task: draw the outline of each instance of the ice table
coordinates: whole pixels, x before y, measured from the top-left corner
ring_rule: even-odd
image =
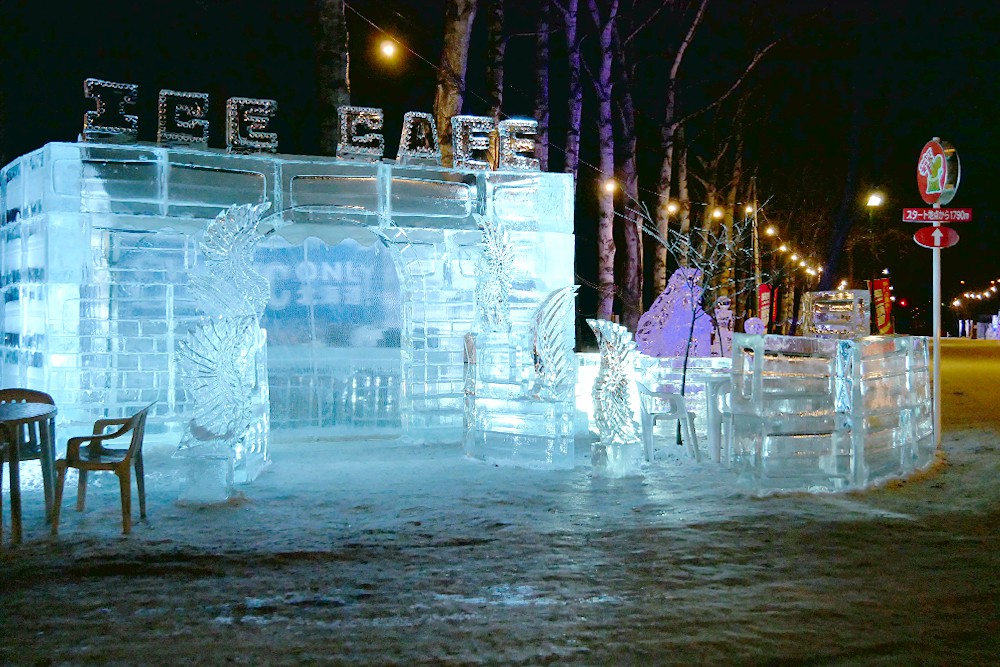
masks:
[[[703,419],[707,444],[712,460],[718,462],[722,461],[722,432],[723,418],[719,398],[731,387],[731,359],[719,357],[688,357],[686,372],[684,357],[667,357],[659,358],[640,354],[637,363],[639,374],[651,388],[670,387],[673,392],[680,394],[683,382],[685,396],[689,409]]]

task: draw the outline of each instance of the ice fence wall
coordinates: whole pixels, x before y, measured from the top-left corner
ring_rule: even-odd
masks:
[[[0,236],[0,329],[3,333],[0,377],[4,386],[27,386],[52,393],[59,407],[60,434],[88,431],[94,418],[119,415],[158,400],[147,429],[148,443],[177,445],[190,415],[190,398],[178,369],[177,346],[201,317],[189,291],[189,277],[202,269],[198,242],[206,226],[222,210],[236,204],[270,202],[265,223],[274,231],[258,246],[253,268],[269,279],[271,294],[261,324],[267,335],[265,380],[258,400],[269,406],[259,427],[277,437],[342,437],[399,436],[460,441],[463,429],[464,338],[473,328],[477,265],[483,255],[475,215],[491,217],[508,230],[515,248],[509,301],[512,327],[527,330],[533,313],[551,291],[574,283],[573,186],[568,175],[520,171],[473,171],[280,155],[247,155],[156,146],[52,143],[11,163],[0,172],[3,218]],[[235,462],[235,480],[252,478],[261,461]]]
[[[745,484],[758,493],[781,491],[831,491],[863,488],[892,477],[903,476],[932,462],[936,446],[926,337],[876,336],[845,340],[735,334],[733,343],[732,430],[731,463]]]

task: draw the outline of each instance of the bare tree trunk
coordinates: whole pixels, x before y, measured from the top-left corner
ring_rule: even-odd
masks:
[[[579,163],[580,135],[583,101],[583,95],[581,75],[581,60],[580,39],[577,34],[578,10],[578,0],[567,0],[567,7],[564,15],[565,31],[568,49],[568,73],[569,83],[568,120],[564,172],[571,173],[575,184],[577,179]]]
[[[445,166],[453,166],[453,153],[451,117],[461,113],[465,88],[465,81],[470,37],[477,6],[476,0],[448,0],[445,19],[444,40],[434,103],[434,111],[442,157],[442,161]]]
[[[601,180],[614,179],[614,140],[612,110],[612,96],[613,92],[612,69],[614,54],[612,43],[617,15],[618,0],[609,0],[606,17],[602,17],[596,0],[587,0],[599,34],[599,50],[600,58],[596,79],[594,83],[598,104],[599,169]],[[615,247],[613,235],[613,226],[615,217],[614,192],[600,186],[599,191],[598,249],[598,284],[599,296],[597,316],[603,319],[611,319],[613,310],[615,288],[614,279]]]
[[[687,167],[688,151],[684,136],[685,132],[684,127],[678,127],[675,136],[675,141],[677,145],[676,157],[677,169],[678,197],[681,201],[679,230],[682,235],[689,237],[691,226],[691,209],[688,204],[689,200],[688,173]],[[687,266],[687,253],[683,253],[681,259],[683,265]]]
[[[643,240],[640,225],[637,157],[637,140],[635,126],[636,114],[631,89],[634,70],[634,55],[621,38],[616,27],[613,44],[614,58],[619,64],[618,72],[621,78],[615,90],[618,94],[622,161],[620,167],[626,210],[622,216],[624,222],[623,235],[625,254],[620,282],[622,286],[621,298],[622,324],[631,331],[636,332],[639,319],[643,312]]]
[[[541,171],[548,171],[549,153],[549,124],[550,120],[549,101],[549,70],[550,66],[549,35],[550,6],[552,0],[540,0],[541,4],[540,13],[537,25],[538,36],[536,66],[536,90],[535,117],[538,124],[535,147],[535,157],[539,160]]]
[[[700,4],[685,36],[678,48],[668,74],[666,84],[667,92],[661,138],[664,156],[657,185],[658,203],[656,213],[658,234],[662,239],[667,237],[669,225],[669,207],[671,192],[671,182],[674,166],[675,141],[679,128],[678,119],[680,115],[677,103],[677,81],[680,67],[686,52],[704,15],[708,0],[701,0]],[[662,292],[666,284],[666,250],[658,243],[656,250],[652,275],[655,294]],[[687,195],[678,193],[681,200],[686,203]]]
[[[833,282],[839,271],[840,261],[855,221],[859,184],[858,174],[860,166],[861,152],[861,137],[864,108],[863,95],[860,87],[855,87],[848,141],[848,163],[841,203],[833,218],[834,226],[828,250],[826,264],[818,288],[820,290],[830,290],[833,286]],[[853,274],[853,260],[850,267]],[[861,75],[859,67],[859,79]]]
[[[504,36],[504,0],[487,0],[487,94],[490,108],[489,115],[498,122],[501,118],[502,111],[504,80],[504,61],[506,42]]]
[[[335,156],[338,137],[339,120],[337,107],[350,104],[348,37],[344,0],[318,0],[319,26],[320,33],[317,48],[317,60],[318,88],[320,113],[320,149],[323,154]]]
[[[726,231],[727,247],[732,247],[734,218],[738,214],[736,210],[738,192],[742,179],[742,139],[738,139],[733,162],[731,183],[726,193],[725,212],[723,222]],[[733,296],[730,287],[735,284],[735,257],[733,252],[727,252],[724,262],[724,269],[722,274],[723,282],[720,294],[727,296]],[[735,311],[739,305],[733,302],[732,306]]]

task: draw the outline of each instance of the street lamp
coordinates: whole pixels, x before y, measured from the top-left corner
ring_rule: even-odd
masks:
[[[712,215],[713,219],[720,219],[723,217],[724,213],[723,209],[720,207],[718,207],[713,210]]]
[[[380,44],[379,49],[383,56],[390,59],[395,58],[397,51],[397,46],[391,39],[385,39]]]
[[[878,192],[874,192],[870,194],[866,205],[871,208],[880,206],[884,202],[882,197]]]
[[[613,179],[606,179],[603,184],[603,189],[608,193],[614,193],[617,188],[617,182]]]
[[[676,202],[672,201],[668,203],[667,208],[668,213],[673,214],[677,213],[679,207]]]

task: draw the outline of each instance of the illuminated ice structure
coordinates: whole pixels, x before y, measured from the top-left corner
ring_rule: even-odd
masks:
[[[802,335],[824,338],[852,338],[871,334],[871,321],[870,292],[866,290],[837,290],[833,291],[807,292],[804,296],[802,306]]]
[[[757,494],[781,491],[835,491],[859,489],[896,477],[902,477],[932,463],[936,447],[926,337],[874,336],[851,340],[762,335],[734,334],[731,406],[732,419],[731,464],[744,484]]]
[[[531,361],[533,321],[547,296],[574,283],[573,184],[568,175],[522,171],[467,171],[425,166],[140,145],[52,143],[13,162],[0,173],[4,217],[0,242],[1,343],[0,376],[3,386],[26,386],[51,392],[59,407],[59,437],[88,432],[95,418],[120,415],[157,400],[146,430],[148,446],[178,446],[194,415],[191,364],[183,363],[181,350],[212,315],[192,288],[191,277],[206,274],[202,243],[208,223],[234,204],[269,203],[258,231],[269,234],[257,246],[251,269],[269,282],[270,293],[260,325],[268,342],[254,360],[253,434],[221,462],[200,454],[197,445],[181,450],[193,460],[188,493],[193,500],[223,498],[230,482],[250,481],[267,461],[266,439],[328,438],[333,450],[339,438],[401,438],[460,442],[464,436],[466,392],[465,340],[476,328],[476,291],[483,258],[481,220],[487,219],[508,233],[514,258],[509,268],[509,314],[514,352]],[[572,341],[573,310],[563,308],[557,316]]]

